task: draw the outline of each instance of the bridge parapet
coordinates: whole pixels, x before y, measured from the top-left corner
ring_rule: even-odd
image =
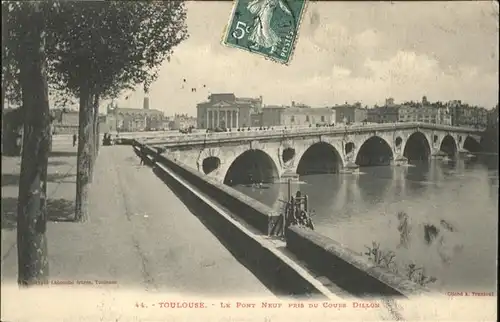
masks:
[[[157,136],[135,137],[140,141],[150,145],[182,145],[188,143],[215,141],[227,141],[232,140],[239,141],[245,139],[252,139],[256,140],[265,139],[273,139],[281,137],[286,137],[291,138],[299,136],[308,136],[338,134],[348,132],[353,134],[374,131],[383,131],[413,129],[432,130],[474,134],[479,134],[483,131],[476,129],[426,123],[384,123],[380,124],[371,124],[365,125],[361,124],[357,124],[346,126],[322,127],[314,128],[296,128],[273,130],[269,129],[261,130],[222,132],[200,133],[176,135],[166,137]]]

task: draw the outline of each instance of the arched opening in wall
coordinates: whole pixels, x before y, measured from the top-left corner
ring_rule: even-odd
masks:
[[[295,155],[295,149],[291,148],[287,148],[283,150],[282,157],[282,161],[286,163],[293,159]]]
[[[333,173],[337,173],[342,165],[342,160],[340,155],[336,149],[330,144],[323,142],[319,142],[310,146],[303,155],[300,160],[297,169],[297,174],[302,175],[318,174]]]
[[[397,137],[395,141],[395,144],[397,148],[401,147],[402,142],[402,138],[401,137]]]
[[[403,152],[403,156],[407,158],[410,161],[418,161],[429,160],[429,158],[431,153],[431,149],[427,140],[424,134],[420,132],[414,132],[408,139],[405,148]]]
[[[386,141],[381,138],[377,136],[373,136],[364,142],[359,151],[356,158],[356,163],[360,166],[370,166],[385,165],[389,165],[393,157],[392,149]]]
[[[438,141],[439,137],[437,135],[433,135],[433,144],[436,144]]]
[[[349,143],[345,144],[345,153],[348,154],[355,150],[355,144],[352,142],[347,142]]]
[[[203,172],[208,175],[209,174],[214,171],[218,169],[221,163],[221,161],[218,157],[210,156],[212,157],[208,157],[203,160],[202,165]]]
[[[448,135],[446,135],[443,140],[441,144],[440,149],[441,151],[446,153],[449,156],[455,156],[458,150],[457,149],[457,145],[454,138],[452,136]]]
[[[260,150],[247,150],[237,157],[230,166],[224,178],[224,184],[230,185],[230,186],[242,184],[265,183],[273,182],[279,175],[278,170],[274,162],[268,154]]]
[[[467,136],[467,138],[465,139],[463,147],[467,150],[474,153],[480,152],[482,149],[482,147],[480,143],[472,137],[471,136]]]

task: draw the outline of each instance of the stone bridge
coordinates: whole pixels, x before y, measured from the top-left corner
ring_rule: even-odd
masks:
[[[297,129],[196,134],[164,138],[153,138],[138,140],[148,145],[154,147],[180,161],[220,181],[228,184],[258,182],[265,182],[278,179],[289,174],[333,173],[358,166],[387,165],[393,162],[423,160],[438,155],[453,157],[461,152],[478,152],[480,148],[481,130],[422,123],[393,123],[389,124],[360,125],[344,127],[330,127]]]

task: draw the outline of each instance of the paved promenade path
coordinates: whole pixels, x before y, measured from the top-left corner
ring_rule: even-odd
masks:
[[[115,287],[198,295],[223,297],[228,296],[272,296],[271,292],[224,247],[214,235],[202,224],[161,180],[156,177],[150,168],[139,165],[139,161],[129,146],[102,147],[96,164],[94,181],[90,195],[90,220],[85,223],[59,221],[73,216],[76,174],[76,149],[66,142],[58,142],[54,147],[55,153],[50,159],[48,193],[51,220],[48,225],[50,280],[95,280],[116,282]],[[17,259],[15,218],[20,158],[2,158],[2,283],[15,282],[17,277]]]

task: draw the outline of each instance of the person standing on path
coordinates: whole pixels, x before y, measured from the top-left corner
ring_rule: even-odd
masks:
[[[73,147],[76,145],[77,137],[76,133],[74,134],[73,135]]]

